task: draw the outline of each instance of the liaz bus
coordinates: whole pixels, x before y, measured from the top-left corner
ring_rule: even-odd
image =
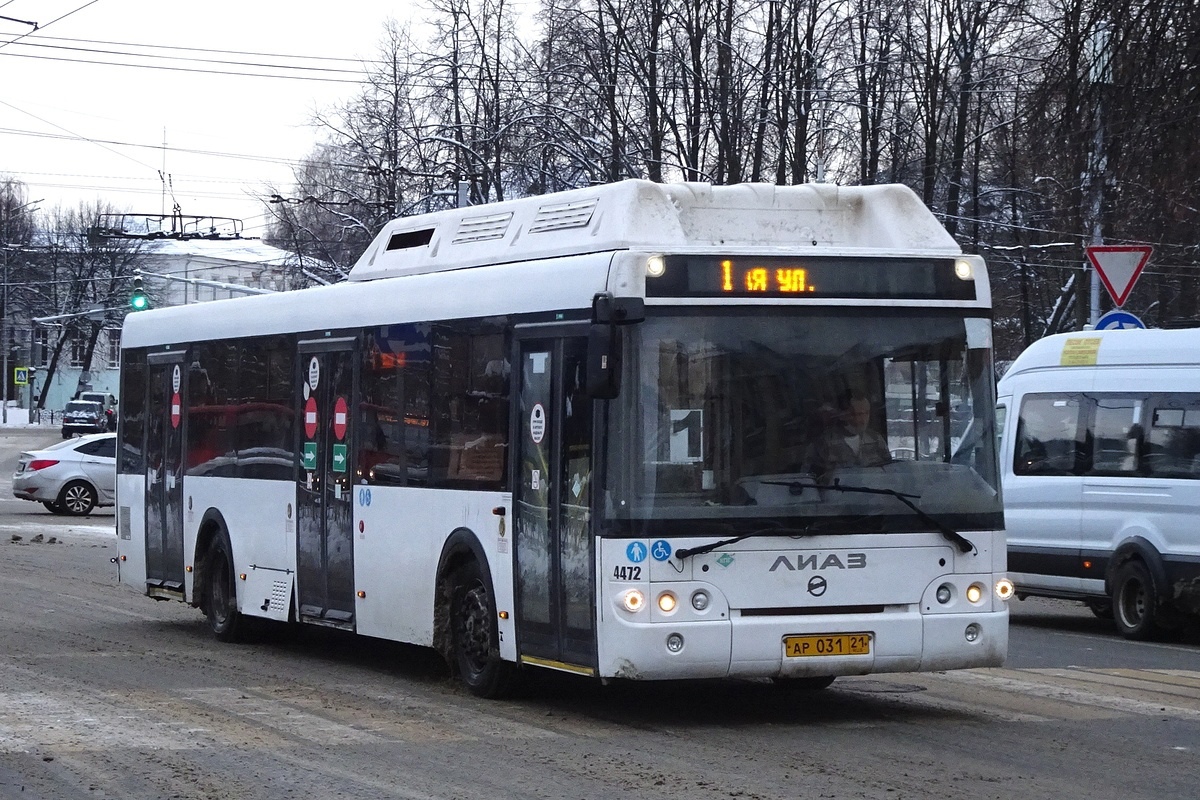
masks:
[[[962,251],[911,191],[901,187],[717,185],[626,182],[393,220],[370,244],[345,283],[129,314],[123,331],[118,518],[120,580],[153,598],[183,601],[201,609],[218,640],[236,640],[260,619],[320,626],[437,648],[476,695],[499,696],[520,673],[542,668],[607,679],[767,678],[806,688],[826,687],[836,676],[1000,665],[1006,656],[1009,593],[996,457],[989,287],[983,261]]]

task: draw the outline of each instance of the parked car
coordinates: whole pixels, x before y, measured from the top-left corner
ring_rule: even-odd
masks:
[[[62,435],[65,439],[77,434],[88,434],[108,431],[109,417],[105,413],[102,405],[96,401],[78,400],[72,400],[67,403],[63,413]]]
[[[92,401],[100,403],[105,415],[107,424],[107,431],[116,431],[117,411],[117,399],[113,394],[104,392],[82,392],[74,399],[84,401]]]
[[[52,445],[44,449],[21,453],[12,481],[13,492],[16,497],[41,503],[53,513],[78,516],[89,514],[96,506],[112,506],[115,502],[116,457],[116,434],[104,433],[75,438]]]

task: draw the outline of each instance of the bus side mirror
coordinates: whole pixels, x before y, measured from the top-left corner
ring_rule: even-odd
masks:
[[[620,387],[620,351],[621,339],[618,327],[610,323],[594,323],[589,327],[586,370],[586,386],[588,395],[595,399],[613,399],[618,396]]]
[[[644,320],[644,301],[640,298],[623,297],[615,299],[610,293],[597,293],[593,300],[592,323],[589,330],[587,357],[586,386],[589,396],[595,399],[612,399],[618,396],[620,388],[620,359],[622,340],[620,333],[621,326],[639,323]]]

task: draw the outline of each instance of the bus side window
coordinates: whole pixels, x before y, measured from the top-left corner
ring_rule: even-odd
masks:
[[[1022,402],[1019,416],[1013,470],[1016,475],[1075,475],[1084,447],[1083,433],[1080,423],[1080,401],[1074,397],[1047,395],[1027,395]]]
[[[434,325],[433,407],[444,410],[434,417],[433,452],[430,459],[431,485],[452,486],[499,490],[505,485],[509,406],[508,383],[509,367],[505,359],[507,344],[503,330],[499,325],[464,329],[453,323]]]

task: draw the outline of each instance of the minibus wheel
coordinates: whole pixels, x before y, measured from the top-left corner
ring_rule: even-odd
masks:
[[[490,587],[476,561],[470,561],[455,571],[451,605],[451,618],[454,662],[463,681],[472,693],[480,697],[495,698],[506,695],[511,689],[515,679],[515,665],[500,658],[498,647],[499,638],[494,601]]]
[[[1144,640],[1152,638],[1158,631],[1158,597],[1149,571],[1141,560],[1129,560],[1120,566],[1115,573],[1113,584],[1113,617],[1120,635],[1131,640]]]

